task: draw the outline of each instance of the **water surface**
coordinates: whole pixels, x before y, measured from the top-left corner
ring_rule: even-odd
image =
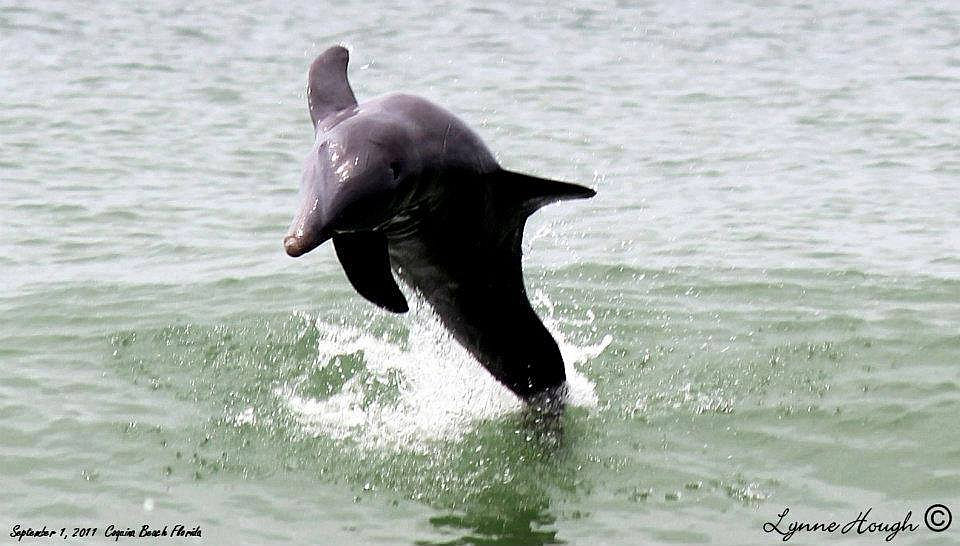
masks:
[[[798,519],[846,521],[870,506],[876,519],[895,521],[937,502],[960,508],[960,227],[960,11],[939,2],[753,3],[622,3],[616,6],[423,3],[263,3],[6,3],[0,7],[0,367],[0,523],[6,526],[202,525],[204,544],[284,544],[773,544],[780,539],[761,528],[787,506]],[[592,185],[597,198],[547,207],[531,219],[525,235],[525,279],[535,307],[561,342],[575,393],[560,434],[535,425],[519,404],[447,336],[423,304],[404,317],[383,313],[353,293],[328,245],[294,261],[283,254],[281,240],[294,209],[301,162],[313,138],[304,98],[305,72],[314,55],[336,42],[351,48],[350,80],[360,101],[395,89],[422,95],[448,107],[477,129],[506,168]],[[895,543],[951,544],[957,529],[934,535],[922,526]],[[879,543],[883,537],[797,535],[790,543]]]

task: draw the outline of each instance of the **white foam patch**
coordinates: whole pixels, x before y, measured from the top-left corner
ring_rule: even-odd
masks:
[[[566,339],[558,327],[559,323],[571,324],[578,327],[586,327],[595,321],[595,316],[592,310],[587,310],[583,319],[560,319],[556,316],[554,304],[543,290],[537,290],[534,294],[533,303],[537,306],[542,306],[548,313],[543,318],[545,325],[557,341],[564,362],[568,391],[568,402],[573,405],[585,407],[595,407],[598,401],[594,384],[574,365],[584,363],[598,356],[612,343],[613,337],[607,333],[597,344],[580,346]]]
[[[370,447],[395,446],[416,450],[427,450],[430,443],[439,440],[455,440],[468,431],[476,421],[490,419],[522,409],[523,403],[495,379],[458,343],[448,334],[428,305],[414,298],[408,315],[409,335],[405,345],[375,336],[362,329],[329,324],[318,319],[316,325],[319,332],[317,367],[336,366],[337,357],[362,353],[366,373],[359,373],[348,379],[339,391],[326,398],[313,398],[297,392],[296,383],[276,388],[274,393],[294,414],[307,434],[324,435],[338,439],[349,439]],[[556,329],[552,305],[544,294],[537,294],[538,303],[544,302],[549,312],[546,324],[559,341],[568,379],[568,404],[593,408],[597,402],[594,386],[575,366],[597,356],[613,339],[608,335],[597,345],[582,347],[568,343]],[[400,392],[387,396],[376,393],[377,383]]]

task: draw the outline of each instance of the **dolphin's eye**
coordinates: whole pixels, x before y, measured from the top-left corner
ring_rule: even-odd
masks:
[[[393,175],[393,179],[395,180],[399,179],[401,167],[399,161],[392,161],[389,165],[391,171]]]

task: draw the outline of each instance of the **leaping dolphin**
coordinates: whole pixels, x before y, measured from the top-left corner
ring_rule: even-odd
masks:
[[[560,200],[592,197],[596,192],[583,186],[525,175],[502,169],[480,138],[457,117],[423,98],[404,94],[389,94],[358,105],[347,79],[348,50],[336,45],[319,55],[308,70],[308,104],[316,141],[306,161],[300,188],[300,205],[283,243],[289,256],[301,256],[332,237],[335,250],[350,283],[362,297],[391,312],[404,313],[409,307],[391,272],[422,295],[456,339],[499,381],[528,403],[561,398],[566,375],[559,348],[528,302],[521,270],[521,241],[526,218],[545,204]]]

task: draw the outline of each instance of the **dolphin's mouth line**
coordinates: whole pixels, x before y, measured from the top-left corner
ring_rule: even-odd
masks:
[[[410,214],[402,214],[394,217],[377,228],[391,238],[403,238],[408,237],[416,233],[419,229],[421,221],[418,215]]]
[[[340,235],[351,235],[363,233],[381,233],[392,239],[402,239],[410,237],[417,233],[422,222],[422,216],[425,205],[421,204],[405,207],[385,221],[370,227],[358,228],[330,228],[324,229],[313,237],[306,236],[301,229],[284,238],[284,247],[288,255],[292,257],[298,257],[311,251],[330,239]]]
[[[372,230],[380,232],[392,238],[404,238],[413,235],[418,231],[421,224],[423,216],[428,207],[427,199],[410,204],[398,209],[389,219],[374,226]]]

